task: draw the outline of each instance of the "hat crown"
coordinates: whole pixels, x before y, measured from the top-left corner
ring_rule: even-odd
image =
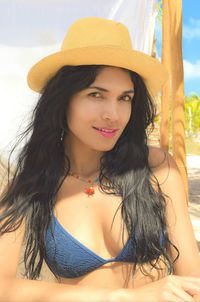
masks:
[[[125,25],[119,22],[114,22],[116,21],[106,19],[93,17],[85,18],[80,19],[72,24],[68,30],[61,47],[61,50],[72,49],[76,48],[102,46],[107,46],[118,47],[128,49],[132,49],[132,45],[130,36],[128,30]]]
[[[133,49],[129,32],[126,26],[119,22],[107,19],[94,17],[87,17],[75,21],[69,28],[62,44],[61,51],[49,55],[42,59],[32,67],[28,74],[28,83],[31,89],[40,92],[42,92],[47,82],[64,66],[97,65],[115,66],[136,72],[142,77],[151,95],[153,95],[158,92],[161,87],[168,77],[167,69],[157,60],[143,53]]]

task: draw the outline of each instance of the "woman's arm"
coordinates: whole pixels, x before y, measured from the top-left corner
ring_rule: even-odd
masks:
[[[106,302],[110,300],[108,298],[110,291],[107,289],[101,289],[84,286],[53,283],[48,282],[44,281],[40,281],[24,279],[18,279],[14,278],[10,279],[3,278],[5,279],[0,279],[0,302],[48,302],[54,302],[81,301],[79,302],[86,301]]]
[[[168,227],[169,237],[173,244],[175,244],[179,250],[180,254],[179,258],[174,264],[174,274],[181,276],[195,276],[200,277],[200,256],[194,233],[189,214],[185,191],[182,179],[175,161],[171,155],[167,153],[166,160],[159,166],[153,171],[159,182],[162,190],[170,198],[166,198],[167,203],[166,210],[166,216]],[[161,161],[164,156],[164,152],[160,149],[156,148],[158,150],[154,150],[156,158]],[[172,255],[173,259],[176,257],[176,252],[172,246],[169,252]]]
[[[200,297],[200,278],[169,276],[135,289],[102,289],[94,287],[53,283],[42,281],[15,279],[0,279],[0,302],[53,302],[83,302],[128,302],[143,302],[152,301],[156,302],[173,301],[199,301]]]

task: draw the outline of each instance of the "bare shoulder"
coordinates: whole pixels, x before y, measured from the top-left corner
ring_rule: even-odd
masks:
[[[181,181],[181,176],[177,165],[173,157],[170,153],[159,147],[155,147],[151,146],[149,148],[149,159],[148,157],[149,162],[149,166],[152,173],[157,179],[160,185],[165,185],[163,184],[170,186],[172,183],[173,185],[177,182]]]
[[[165,212],[167,229],[170,241],[179,249],[179,256],[174,265],[174,274],[185,276],[200,276],[200,258],[193,229],[188,210],[187,199],[182,178],[177,165],[172,155],[162,149],[163,148],[149,147],[149,165],[152,173],[158,181],[161,189],[165,196],[166,204]],[[177,257],[177,252],[171,245],[168,250],[173,260]]]

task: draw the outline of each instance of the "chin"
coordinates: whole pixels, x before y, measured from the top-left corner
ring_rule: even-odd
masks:
[[[94,150],[101,152],[111,151],[114,147],[116,143],[114,144],[111,145],[111,144],[108,146],[102,147],[98,147],[100,148],[95,147]]]

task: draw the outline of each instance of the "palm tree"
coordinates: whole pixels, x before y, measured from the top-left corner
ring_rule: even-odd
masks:
[[[185,109],[186,125],[186,129],[187,135],[192,136],[194,136],[200,132],[200,97],[196,94],[192,94],[190,95],[185,97]]]

